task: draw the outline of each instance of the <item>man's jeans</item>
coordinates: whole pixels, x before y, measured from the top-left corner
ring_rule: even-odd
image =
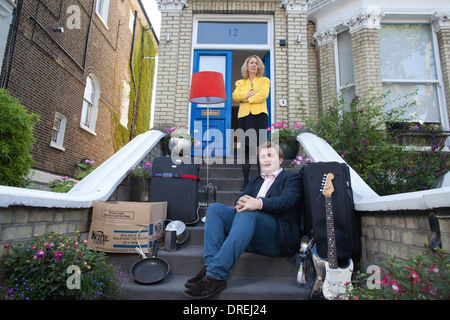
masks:
[[[207,211],[206,216],[203,259],[207,268],[207,275],[219,280],[226,280],[229,272],[236,262],[244,250],[263,254],[269,256],[275,256],[279,254],[280,250],[277,238],[277,223],[274,216],[260,211],[248,211],[236,213],[235,209],[226,206],[222,204],[217,203],[210,206]]]

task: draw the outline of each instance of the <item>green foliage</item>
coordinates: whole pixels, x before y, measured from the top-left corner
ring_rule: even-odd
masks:
[[[131,80],[129,84],[131,89],[129,99],[128,127],[126,128],[119,124],[120,119],[120,115],[116,114],[112,115],[115,126],[114,133],[114,149],[117,151],[130,141],[131,130],[133,129],[133,134],[132,138],[149,130],[150,124],[151,103],[152,97],[152,91],[154,80],[154,76],[156,69],[156,64],[154,59],[143,58],[146,57],[156,57],[156,51],[151,37],[147,32],[137,34],[134,43],[133,68],[130,67],[130,73],[133,73],[136,84]],[[148,29],[142,26],[136,30],[143,30]],[[135,117],[135,125],[132,129],[134,115]],[[136,109],[134,113],[134,108]]]
[[[148,162],[140,166],[135,167],[128,170],[128,175],[133,178],[137,178],[141,177],[146,178],[151,178],[152,170],[152,164]]]
[[[95,162],[91,160],[87,159],[85,159],[82,163],[78,163],[77,165],[82,171],[78,174],[76,178],[79,179],[81,179],[85,177],[95,169],[93,166],[93,165]]]
[[[71,180],[66,176],[65,176],[58,179],[55,179],[48,184],[48,188],[49,187],[51,192],[63,193],[67,193],[68,192],[73,188],[75,184],[75,180]],[[82,179],[95,169],[93,166],[94,162],[94,161],[86,159],[83,163],[78,163],[77,165],[82,171],[78,174],[76,178],[78,179]]]
[[[6,284],[2,289],[2,298],[8,300],[42,300],[51,298],[56,295],[78,299],[118,298],[123,290],[124,272],[117,266],[110,263],[105,253],[88,250],[86,246],[86,240],[82,240],[78,231],[74,237],[52,233],[47,234],[41,237],[37,237],[32,241],[25,245],[20,244],[11,248],[12,254],[3,260],[4,269],[6,276]]]
[[[430,151],[412,152],[393,142],[388,133],[386,127],[405,120],[404,114],[415,102],[407,103],[400,107],[394,108],[389,112],[387,106],[395,101],[389,99],[389,92],[378,96],[369,91],[368,97],[355,97],[348,105],[341,96],[336,100],[333,106],[325,109],[319,120],[307,119],[307,128],[327,141],[336,151],[362,178],[378,195],[383,195],[422,190],[431,188],[438,178],[449,170],[446,157],[440,154],[443,146],[436,145],[432,147]],[[400,98],[407,99],[416,93]]]
[[[48,184],[48,188],[49,187],[51,192],[64,193],[66,193],[74,187],[75,182],[74,180],[70,180],[67,176],[65,176],[58,179],[55,179]]]
[[[357,300],[446,300],[450,299],[450,277],[449,270],[450,262],[448,254],[441,250],[434,253],[428,249],[424,254],[411,254],[406,261],[399,260],[394,256],[387,261],[382,263],[384,270],[380,269],[374,274],[357,273],[357,277],[352,283],[352,287],[347,287],[347,293],[350,299]],[[384,272],[384,274],[381,281],[381,277]]]
[[[25,107],[21,105],[17,99],[9,95],[8,91],[4,89],[0,89],[0,185],[22,187],[29,183],[28,175],[33,162],[30,152],[33,146],[34,140],[33,131],[36,124],[39,120],[39,115],[28,113]]]

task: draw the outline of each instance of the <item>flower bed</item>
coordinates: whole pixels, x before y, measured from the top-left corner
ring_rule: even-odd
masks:
[[[62,297],[72,299],[109,299],[118,298],[123,290],[124,274],[121,268],[109,262],[105,253],[88,250],[86,246],[86,240],[82,240],[79,231],[73,236],[51,233],[36,238],[27,244],[14,246],[4,245],[11,251],[11,255],[5,258],[2,262],[5,274],[5,285],[2,289],[1,299],[10,300],[38,300],[51,299],[55,297]]]

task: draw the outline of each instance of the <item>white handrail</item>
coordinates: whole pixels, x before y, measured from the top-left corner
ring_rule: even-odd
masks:
[[[107,200],[127,175],[129,169],[139,164],[145,156],[149,153],[165,134],[156,130],[150,130],[136,137],[93,171],[67,193],[56,193],[48,191],[12,187],[4,186],[0,186],[0,207],[18,206],[74,208],[87,208],[92,206],[93,201],[103,201]]]
[[[450,187],[444,187],[435,189],[390,195],[384,196],[380,196],[372,190],[356,172],[350,166],[351,179],[356,211],[382,211],[415,210],[423,210],[439,208],[450,208]],[[325,161],[336,161],[342,163],[346,163],[330,145],[324,140],[311,133],[303,132],[298,135],[297,139],[301,144],[306,153],[314,162]]]

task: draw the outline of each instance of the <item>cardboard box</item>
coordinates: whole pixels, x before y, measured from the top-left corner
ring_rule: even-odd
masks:
[[[167,213],[167,202],[148,202],[94,201],[93,208],[92,220],[88,237],[87,247],[98,251],[114,253],[136,253],[135,247],[138,247],[138,240],[143,253],[149,253],[152,249],[154,241],[158,239],[163,240],[164,231],[164,223]]]

